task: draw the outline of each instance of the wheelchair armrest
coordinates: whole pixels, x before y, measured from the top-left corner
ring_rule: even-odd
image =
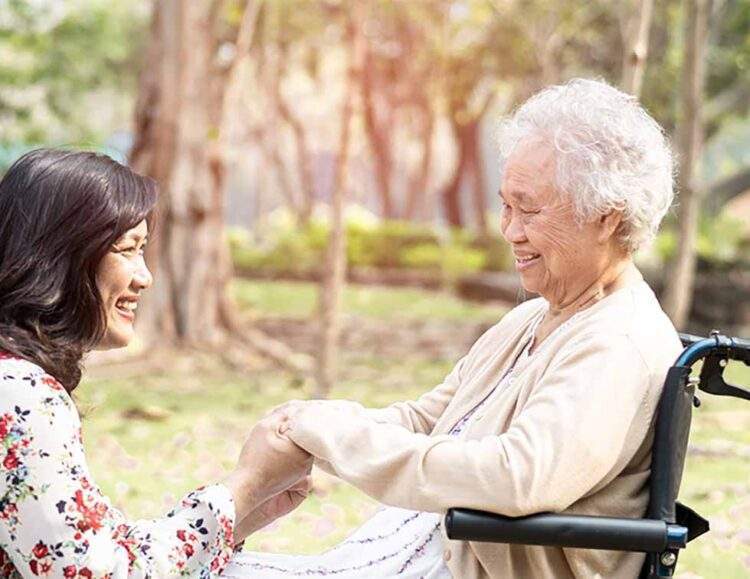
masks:
[[[680,525],[668,524],[663,520],[618,518],[545,513],[516,518],[467,509],[452,508],[448,511],[444,520],[449,539],[544,546],[646,552],[660,552],[669,549],[685,548],[688,538],[688,529]]]

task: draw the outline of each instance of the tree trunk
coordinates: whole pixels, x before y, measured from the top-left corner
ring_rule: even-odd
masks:
[[[134,169],[153,177],[159,182],[161,191],[157,215],[155,242],[149,248],[149,260],[158,280],[157,289],[146,294],[140,321],[148,337],[153,341],[167,339],[191,345],[215,342],[221,334],[220,312],[230,265],[223,255],[223,198],[208,146],[212,127],[209,115],[212,104],[210,91],[204,89],[212,84],[212,38],[209,18],[211,2],[204,0],[193,1],[163,0],[155,4],[150,65],[142,79],[142,97],[136,112],[138,132],[131,160]]]
[[[294,139],[301,198],[299,202],[299,217],[301,224],[309,223],[312,213],[315,199],[313,169],[312,160],[307,143],[307,137],[303,124],[294,114],[288,105],[282,93],[280,81],[286,73],[287,68],[288,50],[284,47],[279,47],[278,69],[275,82],[272,83],[273,96],[277,110],[281,118],[291,127]]]
[[[375,82],[372,58],[368,47],[365,47],[360,75],[360,87],[365,131],[375,165],[375,182],[380,200],[382,217],[386,219],[392,219],[396,217],[396,209],[393,201],[391,189],[392,177],[392,160],[391,141],[388,133],[394,127],[380,125],[374,99],[374,86]]]
[[[232,272],[229,250],[224,237],[223,217],[224,141],[230,115],[227,111],[227,84],[233,91],[239,83],[236,68],[249,48],[257,9],[249,5],[238,34],[237,45],[242,52],[226,75],[220,76],[214,65],[215,39],[212,34],[215,3],[209,0],[159,0],[154,5],[148,63],[142,74],[135,117],[136,137],[130,160],[133,169],[157,179],[160,189],[155,231],[147,250],[147,260],[158,282],[145,294],[139,320],[139,330],[149,344],[212,347],[220,346],[230,334],[240,334],[246,344],[294,371],[303,374],[309,373],[310,360],[256,331],[240,328],[236,321],[236,311],[227,291]]]
[[[353,96],[357,73],[356,68],[357,56],[360,52],[360,35],[354,29],[355,24],[349,20],[347,24],[347,44],[353,47],[349,57],[341,116],[341,124],[336,165],[336,174],[332,199],[331,216],[331,230],[326,251],[326,259],[319,297],[320,329],[320,349],[318,353],[317,382],[314,398],[327,398],[336,380],[338,347],[340,333],[340,311],[346,272],[346,240],[344,220],[343,216],[346,196],[348,155],[350,138],[350,128],[353,109]]]
[[[281,152],[281,145],[279,142],[279,137],[276,133],[278,127],[273,124],[264,128],[261,138],[261,150],[268,163],[269,168],[272,168],[274,173],[276,182],[287,208],[292,215],[296,216],[300,216],[301,212],[295,193],[295,188],[288,172],[287,167]]]
[[[713,213],[717,213],[730,201],[734,198],[750,190],[750,168],[740,171],[729,177],[721,180],[706,187],[709,196],[706,204],[706,208]]]
[[[422,150],[422,155],[419,166],[409,182],[405,206],[404,215],[405,220],[414,220],[418,215],[422,215],[426,202],[429,177],[432,166],[432,142],[434,130],[434,114],[427,97],[420,99],[419,106],[421,113],[420,139]]]
[[[687,321],[692,301],[696,261],[696,246],[699,213],[701,201],[696,185],[697,167],[703,135],[702,103],[705,74],[705,57],[712,0],[685,0],[685,40],[682,91],[683,99],[679,146],[681,162],[679,180],[681,187],[679,217],[679,231],[677,255],[668,269],[667,284],[664,295],[664,308],[678,329],[683,329]]]
[[[464,109],[464,103],[453,102],[449,112],[449,119],[457,149],[457,159],[452,176],[440,193],[447,222],[453,227],[463,227],[465,223],[462,210],[460,196],[462,182],[465,176],[472,175],[472,203],[478,227],[482,234],[487,233],[486,214],[486,188],[483,163],[481,157],[480,128],[481,122],[493,101],[493,93],[488,93],[479,107],[472,110]]]
[[[471,189],[475,221],[480,235],[484,237],[488,236],[487,211],[487,195],[483,161],[481,150],[481,134],[480,125],[481,117],[466,125],[466,169],[471,178]]]
[[[452,176],[441,191],[440,196],[443,206],[444,215],[447,222],[451,227],[463,227],[464,223],[460,197],[461,184],[466,167],[466,152],[465,139],[463,127],[456,119],[456,114],[451,114],[450,120],[457,149],[457,157]]]
[[[624,43],[622,73],[622,89],[637,97],[640,96],[647,60],[649,41],[649,34],[651,25],[653,9],[653,0],[636,0],[626,3],[631,12],[624,17],[625,21],[623,35]]]

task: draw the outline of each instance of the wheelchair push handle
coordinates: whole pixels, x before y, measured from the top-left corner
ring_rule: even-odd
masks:
[[[732,348],[734,356],[732,359],[739,360],[743,361],[745,364],[750,365],[750,340],[734,337],[730,339],[733,341],[733,348]]]
[[[729,360],[741,361],[750,367],[750,340],[722,335],[717,331],[712,331],[710,338],[702,338],[686,334],[680,334],[681,340],[686,347],[675,363],[675,367],[690,368],[696,361],[703,360],[698,388],[704,392],[715,395],[732,397],[750,401],[750,391],[744,388],[727,383],[724,378],[724,370]]]
[[[710,352],[717,354],[726,359],[740,361],[750,366],[750,339],[725,336],[714,330],[708,338],[681,333],[680,338],[686,349],[678,360],[677,365],[690,365]]]

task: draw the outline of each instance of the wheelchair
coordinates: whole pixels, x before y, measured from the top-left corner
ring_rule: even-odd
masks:
[[[543,546],[645,552],[646,558],[638,579],[658,579],[672,577],[675,571],[679,553],[691,541],[709,530],[709,522],[693,510],[677,501],[687,448],[693,407],[701,406],[695,390],[714,395],[750,400],[750,391],[727,383],[722,374],[729,360],[741,361],[750,367],[750,340],[728,337],[714,330],[708,339],[681,333],[680,338],[685,348],[667,374],[657,411],[650,480],[650,500],[645,518],[637,519],[545,513],[515,518],[470,509],[452,508],[446,514],[445,525],[449,539]],[[691,376],[692,366],[703,361],[699,376]]]

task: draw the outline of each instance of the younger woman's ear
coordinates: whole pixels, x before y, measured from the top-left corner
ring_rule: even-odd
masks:
[[[600,228],[598,238],[599,243],[608,243],[611,238],[620,228],[623,216],[621,211],[617,210],[613,210],[606,214],[599,216],[599,222]]]

